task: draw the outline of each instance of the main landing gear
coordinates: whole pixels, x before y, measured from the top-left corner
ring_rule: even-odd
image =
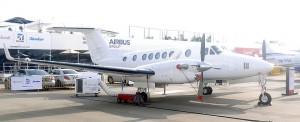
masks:
[[[203,88],[203,95],[211,95],[213,91],[213,90],[210,86],[206,86],[204,87]]]
[[[261,93],[259,97],[259,100],[258,105],[271,105],[272,98],[270,94],[266,92],[266,86],[265,86],[266,84],[265,75],[259,74],[258,78],[259,76],[259,78],[258,82],[261,87]]]

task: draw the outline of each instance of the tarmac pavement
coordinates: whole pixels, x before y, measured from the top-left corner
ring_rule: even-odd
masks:
[[[116,97],[107,96],[101,89],[99,96],[95,98],[93,94],[80,95],[75,98],[74,89],[51,89],[48,91],[10,91],[3,88],[3,84],[0,84],[0,121],[47,121],[87,121],[91,122],[96,121],[145,121],[176,121],[180,122],[185,121],[191,122],[206,121],[231,122],[240,121],[260,121],[291,122],[296,122],[300,121],[300,99],[299,95],[285,96],[281,95],[285,89],[285,76],[277,76],[275,77],[269,77],[267,83],[268,92],[272,95],[272,106],[261,106],[257,105],[258,99],[260,92],[260,88],[258,84],[255,80],[251,82],[246,82],[234,81],[229,84],[219,85],[212,84],[213,94],[204,96],[204,102],[199,102],[193,86],[196,87],[197,83],[189,84],[173,84],[167,86],[167,95],[162,95],[163,88],[150,89],[151,95],[150,102],[147,102],[145,106],[137,106],[133,104],[124,103],[120,104],[116,102]],[[113,90],[121,90],[120,84],[108,85]],[[296,78],[295,87],[296,92],[300,87],[300,80]],[[133,87],[125,87],[125,90],[137,90]]]

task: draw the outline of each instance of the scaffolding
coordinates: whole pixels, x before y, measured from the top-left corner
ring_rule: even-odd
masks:
[[[153,28],[137,26],[129,26],[129,38],[133,38],[152,39],[165,40],[184,41],[199,42],[201,41],[201,37],[204,33],[206,37],[207,37],[206,40],[208,42],[213,42],[214,40],[214,35],[209,33],[191,32],[191,31],[173,30],[165,29]]]

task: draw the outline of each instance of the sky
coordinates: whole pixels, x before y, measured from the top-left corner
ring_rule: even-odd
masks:
[[[196,32],[212,33],[216,35],[216,39],[223,41],[236,43],[245,42],[260,42],[263,40],[271,40],[280,41],[285,43],[292,48],[296,48],[300,41],[300,12],[299,1],[295,0],[1,0],[0,15],[0,21],[4,21],[13,17],[22,17],[31,20],[41,19],[45,21],[58,23],[62,26],[79,26],[98,27],[115,31],[120,32],[120,34],[128,37],[128,26],[139,26],[175,30],[182,30]]]

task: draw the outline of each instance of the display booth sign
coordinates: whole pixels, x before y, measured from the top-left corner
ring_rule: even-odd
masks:
[[[22,77],[11,77],[11,90],[29,90],[42,89],[42,76],[26,76]]]

